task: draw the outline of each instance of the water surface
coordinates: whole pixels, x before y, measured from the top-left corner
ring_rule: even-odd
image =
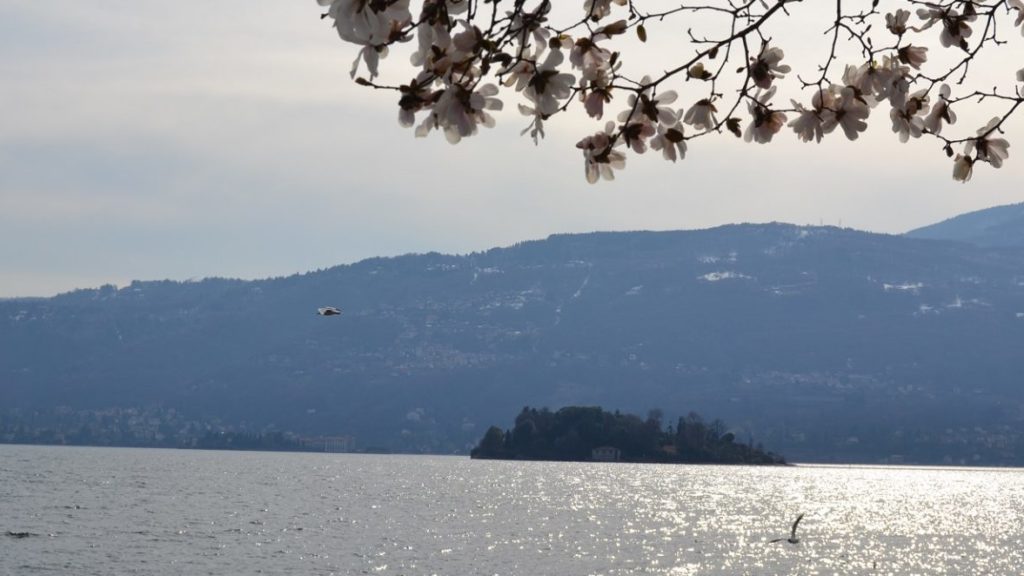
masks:
[[[10,531],[39,534],[29,538],[0,537],[0,574],[139,575],[321,574],[563,576],[647,574],[679,575],[1024,574],[1024,471],[863,467],[748,467],[471,461],[467,458],[0,446],[0,535]],[[790,523],[803,512],[799,545],[767,542],[787,535]]]

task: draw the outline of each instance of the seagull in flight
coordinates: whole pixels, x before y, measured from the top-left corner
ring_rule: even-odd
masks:
[[[317,308],[317,314],[321,316],[332,316],[341,315],[342,311],[336,307],[330,306]]]
[[[775,543],[785,541],[791,544],[796,544],[800,541],[796,534],[797,528],[798,525],[804,516],[802,512],[797,518],[792,525],[790,534],[789,538],[779,538],[771,540],[769,543]]]

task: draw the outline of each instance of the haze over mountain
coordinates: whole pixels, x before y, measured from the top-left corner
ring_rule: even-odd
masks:
[[[152,420],[156,436],[174,434],[186,420],[248,430],[279,429],[303,434],[352,435],[361,448],[464,453],[492,423],[507,427],[522,406],[596,405],[635,413],[660,408],[669,421],[692,410],[727,422],[738,439],[752,436],[791,461],[890,461],[1024,464],[1024,395],[1024,251],[823,227],[749,223],[699,231],[566,234],[463,256],[428,254],[374,259],[290,277],[254,281],[144,282],[77,291],[52,298],[0,301],[0,433],[74,418],[84,429],[122,408],[138,408],[135,418]],[[317,316],[320,306],[341,306],[340,317]]]
[[[907,236],[918,238],[956,240],[983,246],[998,247],[1024,247],[1024,203],[999,206],[960,215],[938,223],[913,230],[907,233]]]

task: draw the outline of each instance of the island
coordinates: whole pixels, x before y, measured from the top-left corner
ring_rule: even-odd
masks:
[[[606,411],[599,407],[569,406],[555,411],[525,407],[516,418],[513,430],[503,430],[496,426],[491,426],[471,453],[473,459],[493,459],[569,461],[607,461],[665,463],[691,463],[782,465],[786,463],[783,457],[765,450],[750,439],[739,442],[720,419],[708,423],[698,414],[692,413],[679,419],[675,426],[663,427],[661,411],[652,410],[646,419],[632,414]]]

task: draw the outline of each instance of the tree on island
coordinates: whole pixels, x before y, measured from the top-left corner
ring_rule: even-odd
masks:
[[[602,128],[576,143],[583,155],[587,181],[610,179],[625,166],[627,152],[641,154],[651,148],[672,162],[684,157],[692,141],[728,132],[749,142],[768,143],[786,127],[805,143],[839,132],[855,141],[870,121],[889,122],[902,142],[928,135],[953,162],[953,178],[966,182],[979,162],[999,168],[1008,156],[1009,143],[998,135],[1024,101],[1024,71],[1021,60],[998,55],[998,47],[1016,41],[1024,30],[1024,0],[893,0],[880,10],[878,1],[825,3],[796,0],[708,0],[697,3],[655,3],[651,12],[642,0],[585,0],[557,5],[550,0],[422,0],[413,7],[409,0],[319,0],[342,40],[361,47],[350,73],[360,85],[397,95],[400,123],[422,137],[437,129],[453,144],[495,124],[489,112],[503,109],[505,101],[515,101],[535,142],[544,136],[546,122],[579,108]],[[793,73],[783,49],[808,32],[824,32],[821,57],[814,69]],[[411,69],[397,74],[391,84],[377,79],[391,48],[408,41]],[[958,113],[977,109],[992,120],[949,136]],[[1005,65],[997,78],[970,74],[982,65]],[[821,26],[795,27],[792,18],[818,18]],[[655,47],[654,60],[642,48],[670,39],[671,49]]]
[[[733,434],[726,432],[726,425],[718,420],[708,424],[695,412],[679,419],[676,428],[663,429],[661,411],[652,411],[645,420],[636,415],[608,412],[598,407],[569,406],[552,413],[548,408],[539,409],[525,407],[516,418],[513,429],[506,431],[494,426],[488,429],[478,446],[471,451],[471,458],[500,459],[582,461],[594,460],[594,450],[607,447],[618,450],[619,460],[633,462],[752,464],[783,464],[784,458],[749,444],[737,443]]]

